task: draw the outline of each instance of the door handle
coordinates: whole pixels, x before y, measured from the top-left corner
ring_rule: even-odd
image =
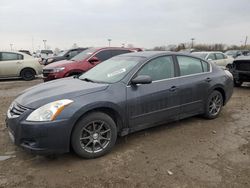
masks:
[[[21,62],[16,62],[16,64],[21,64]]]
[[[211,82],[212,80],[212,79],[208,77],[208,78],[205,79],[206,82]]]
[[[176,86],[172,86],[169,90],[169,91],[174,92],[178,89],[177,88]]]

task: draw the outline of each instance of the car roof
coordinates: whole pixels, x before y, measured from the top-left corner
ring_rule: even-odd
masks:
[[[164,51],[141,51],[143,52],[139,52],[127,53],[119,55],[119,56],[138,57],[151,58],[163,55],[182,55],[192,57],[198,58],[197,57],[191,54],[188,54],[180,52]]]
[[[244,60],[250,60],[250,56],[239,56],[233,61],[236,61],[241,60],[239,61]]]
[[[224,53],[220,51],[198,51],[196,52],[192,52],[195,53]]]

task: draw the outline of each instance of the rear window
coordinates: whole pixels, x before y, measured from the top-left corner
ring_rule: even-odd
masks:
[[[202,73],[203,71],[203,66],[200,60],[195,58],[184,56],[177,56],[177,59],[179,64],[180,72],[180,76],[190,75],[193,74]]]

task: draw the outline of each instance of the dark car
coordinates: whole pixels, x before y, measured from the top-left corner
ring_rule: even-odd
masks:
[[[171,52],[135,52],[117,56],[103,62],[79,77],[71,77],[41,84],[27,90],[14,100],[9,108],[6,121],[10,136],[16,145],[41,154],[69,152],[71,147],[80,156],[86,158],[93,158],[101,156],[109,152],[114,145],[118,135],[123,136],[133,132],[161,124],[201,114],[208,119],[216,118],[233,93],[233,79],[231,73],[197,57]]]
[[[43,62],[44,65],[47,65],[51,63],[63,60],[68,60],[72,58],[83,51],[87,49],[88,48],[73,48],[75,49],[70,49],[62,52],[60,53],[56,56],[51,57],[47,59],[44,59]]]
[[[43,79],[45,82],[61,78],[82,74],[82,73],[87,71],[95,66],[100,63],[114,56],[126,53],[134,52],[136,50],[134,49],[125,48],[113,47],[105,47],[103,48],[90,48],[86,50],[83,51],[74,57],[69,60],[64,60],[53,63],[48,65],[43,68]]]
[[[232,74],[234,78],[234,84],[236,87],[240,87],[241,86],[243,82],[250,82],[250,56],[242,56],[244,57],[239,57],[234,60],[232,64],[228,65],[228,68],[229,70]]]
[[[29,50],[20,50],[18,51],[26,54],[32,56]]]

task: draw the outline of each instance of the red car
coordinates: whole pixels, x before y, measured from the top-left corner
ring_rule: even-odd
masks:
[[[96,65],[114,56],[122,54],[137,51],[139,50],[125,48],[111,47],[107,47],[105,48],[90,48],[80,53],[71,59],[69,60],[64,60],[53,63],[48,65],[43,68],[43,78],[45,82],[48,81],[75,75],[78,75],[87,71]]]

